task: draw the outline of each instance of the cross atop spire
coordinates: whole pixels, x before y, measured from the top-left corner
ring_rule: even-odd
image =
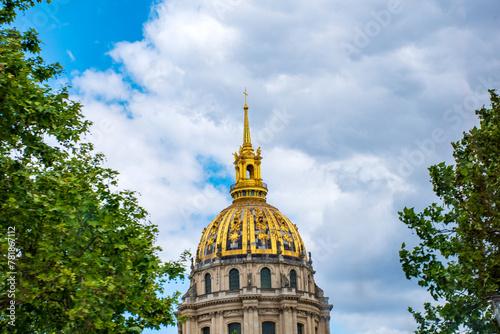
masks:
[[[243,143],[243,147],[251,147],[250,131],[249,126],[248,116],[248,112],[247,97],[248,95],[245,88],[244,94],[245,96],[245,104],[243,108],[245,112],[244,117],[244,130]]]

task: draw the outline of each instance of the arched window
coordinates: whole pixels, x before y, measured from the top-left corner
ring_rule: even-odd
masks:
[[[229,273],[229,289],[232,290],[239,290],[240,286],[239,279],[239,273],[237,269],[231,269]]]
[[[206,327],[202,329],[202,334],[210,334],[210,328],[208,327]]]
[[[205,293],[208,294],[212,292],[211,285],[211,276],[208,272],[205,276]]]
[[[253,165],[248,165],[247,168],[247,179],[254,179],[254,169]]]
[[[234,330],[235,332],[236,330],[237,334],[241,334],[241,324],[239,323],[230,323],[232,324],[228,324],[228,334],[234,334]]]
[[[302,324],[297,324],[297,334],[304,334],[304,325]]]
[[[275,323],[273,322],[263,322],[262,325],[262,334],[275,334]]]
[[[293,288],[297,289],[297,277],[296,272],[295,270],[291,270],[290,273],[290,287]]]
[[[266,288],[270,289],[271,287],[271,273],[269,269],[268,268],[264,268],[260,271],[261,287],[262,288],[266,289]]]

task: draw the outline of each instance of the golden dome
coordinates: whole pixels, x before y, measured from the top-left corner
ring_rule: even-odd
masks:
[[[196,259],[197,264],[204,264],[216,258],[237,258],[251,254],[253,258],[283,255],[285,258],[290,257],[305,259],[306,250],[298,231],[297,227],[276,208],[262,201],[248,199],[243,201],[235,201],[232,205],[225,209],[203,230],[201,240],[198,247]]]
[[[246,91],[245,89],[244,125],[243,145],[235,155],[235,161],[236,183],[231,186],[230,193],[233,198],[233,204],[224,210],[203,230],[196,256],[196,263],[201,266],[217,258],[224,259],[239,258],[250,255],[254,258],[280,256],[301,261],[306,259],[306,251],[302,240],[295,225],[276,208],[266,203],[267,185],[262,182],[260,166],[262,158],[260,147],[255,154],[251,144],[248,117],[248,107],[246,103]]]

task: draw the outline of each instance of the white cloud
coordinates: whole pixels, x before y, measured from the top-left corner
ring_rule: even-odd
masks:
[[[94,70],[86,70],[82,75],[73,78],[73,83],[85,97],[95,99],[103,99],[107,101],[117,100],[122,101],[126,100],[129,96],[130,92],[130,88],[126,82],[124,82],[122,75],[111,70],[107,70],[106,72],[102,72]]]
[[[70,50],[66,50],[66,52],[70,58],[72,60],[70,61],[75,61],[75,57],[74,56]]]

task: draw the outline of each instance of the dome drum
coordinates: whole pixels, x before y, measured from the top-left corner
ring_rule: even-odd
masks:
[[[267,263],[259,261],[245,261],[237,263],[221,263],[200,268],[194,268],[190,276],[190,289],[182,298],[182,302],[178,308],[178,314],[189,315],[189,321],[182,325],[181,334],[197,333],[205,326],[211,327],[211,333],[227,333],[232,334],[232,330],[228,332],[228,325],[233,323],[241,324],[241,333],[258,334],[263,323],[268,322],[275,324],[275,333],[289,334],[294,332],[292,328],[302,326],[306,333],[329,334],[329,314],[331,307],[328,303],[328,298],[323,297],[323,291],[314,283],[314,272],[310,266],[302,264],[274,263]]]

